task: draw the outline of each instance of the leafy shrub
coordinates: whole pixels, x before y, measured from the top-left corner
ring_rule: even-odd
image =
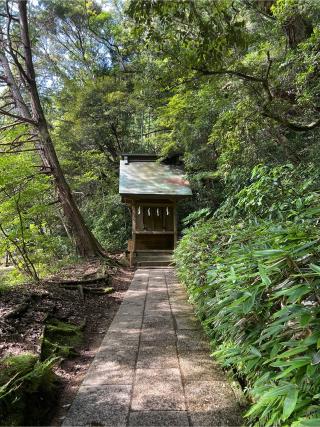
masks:
[[[194,226],[186,231],[175,252],[175,258],[179,277],[186,285],[191,298],[196,304],[197,312],[212,343],[215,357],[228,369],[233,370],[244,385],[252,405],[246,415],[248,421],[251,425],[262,426],[292,425],[301,427],[320,425],[320,243],[318,225],[320,213],[318,193],[314,191],[305,194],[303,198],[298,194],[290,203],[278,208],[281,214],[271,220],[265,212],[260,219],[252,211],[246,216],[245,206],[242,211],[242,221],[238,212],[237,220],[228,218],[201,220]],[[242,203],[241,197],[248,197],[248,192],[234,195]],[[267,184],[260,192],[260,196],[270,191]],[[261,203],[261,209],[265,209],[271,199],[266,196],[267,204]]]
[[[56,378],[52,370],[52,368],[56,360],[52,358],[40,363],[37,356],[30,354],[23,354],[18,356],[8,356],[0,361],[0,425],[8,426],[15,425],[40,425],[44,422],[49,411],[52,405],[52,402],[56,395]]]
[[[109,251],[117,251],[126,249],[127,241],[130,235],[131,227],[131,220],[130,213],[127,207],[121,203],[120,195],[111,194],[100,199],[101,200],[96,199],[87,204],[85,208],[86,217],[88,218],[88,222],[93,232],[104,248]]]
[[[273,167],[262,165],[258,165],[254,167],[251,173],[247,175],[242,171],[235,171],[226,181],[226,191],[228,196],[223,204],[216,212],[216,217],[224,216],[245,219],[251,222],[261,218],[277,220],[282,220],[288,217],[293,217],[302,213],[305,208],[315,203],[318,198],[317,192],[320,185],[320,177],[319,168],[311,164],[296,166],[289,163]]]

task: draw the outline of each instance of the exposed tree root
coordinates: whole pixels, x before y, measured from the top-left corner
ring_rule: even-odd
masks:
[[[19,317],[28,310],[30,304],[31,298],[27,298],[21,303],[17,305],[11,310],[6,314],[4,316],[5,319],[14,318]]]
[[[69,287],[83,285],[88,285],[98,283],[104,283],[108,284],[110,280],[110,275],[106,275],[101,277],[88,279],[67,280],[51,281],[46,282],[46,283],[59,285],[64,287],[68,286]]]

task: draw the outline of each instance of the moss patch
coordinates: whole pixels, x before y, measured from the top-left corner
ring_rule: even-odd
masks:
[[[63,322],[56,319],[49,319],[46,324],[42,343],[40,360],[36,355],[26,353],[18,356],[10,356],[0,360],[0,425],[7,426],[32,425],[43,425],[54,403],[56,396],[57,379],[52,369],[53,365],[60,358],[64,358],[71,357],[77,354],[76,349],[81,343],[83,339],[83,335],[82,330],[84,325],[79,326]]]
[[[7,426],[30,425],[40,425],[45,421],[56,395],[56,390],[57,380],[52,368],[57,359],[49,359],[43,362],[39,361],[36,355],[29,354],[25,354],[17,356],[9,356],[0,360],[0,425]]]
[[[82,342],[83,338],[83,334],[82,330],[84,325],[79,326],[72,324],[63,322],[56,319],[51,319],[46,323],[41,350],[41,360],[44,360],[50,357],[55,356],[65,358],[74,356],[77,354],[76,349]]]

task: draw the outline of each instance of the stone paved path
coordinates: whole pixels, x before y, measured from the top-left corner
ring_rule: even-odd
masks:
[[[138,269],[123,301],[81,386],[62,426],[231,426],[241,426],[240,411],[234,394],[221,369],[210,359],[208,342],[201,332],[201,328],[197,320],[193,315],[193,307],[187,303],[186,293],[175,277],[173,269]]]

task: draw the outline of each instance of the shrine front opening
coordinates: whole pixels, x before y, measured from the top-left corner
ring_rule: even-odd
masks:
[[[132,212],[135,217],[133,221],[133,225],[135,229],[135,251],[148,249],[153,250],[173,250],[176,242],[176,208],[175,203],[169,201],[155,202],[146,200],[144,201],[135,201]]]

